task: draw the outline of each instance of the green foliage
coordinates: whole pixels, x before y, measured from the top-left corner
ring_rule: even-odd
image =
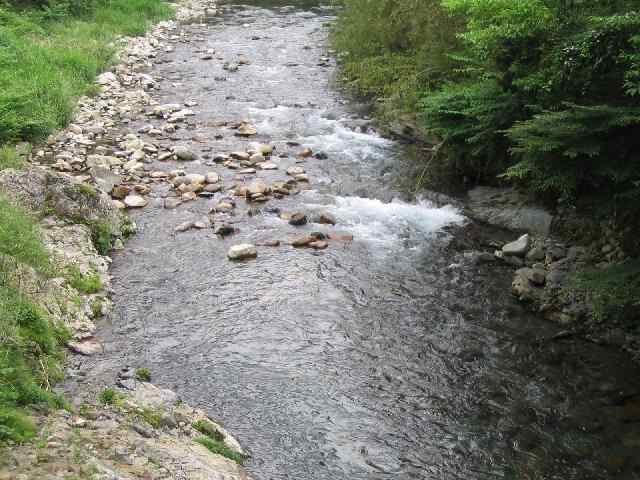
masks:
[[[135,374],[137,379],[141,381],[148,382],[151,380],[151,373],[149,369],[147,368],[142,367],[137,369],[136,370]]]
[[[42,138],[52,130],[63,126],[70,120],[75,100],[78,96],[93,89],[93,80],[97,73],[109,66],[113,52],[109,44],[118,34],[137,35],[143,33],[149,22],[166,17],[170,10],[161,0],[60,0],[47,2],[27,8],[0,6],[0,115],[0,143],[20,139],[37,140]]]
[[[50,271],[49,255],[42,244],[35,219],[22,209],[11,204],[7,199],[0,197],[0,271],[9,272],[17,263],[29,265],[42,273]]]
[[[107,255],[112,245],[112,230],[109,223],[100,221],[89,222],[89,226],[91,230],[92,240],[98,252],[102,255]]]
[[[204,435],[216,441],[222,442],[224,440],[224,436],[212,422],[202,419],[192,422],[192,427]]]
[[[66,268],[66,276],[71,286],[80,292],[90,294],[98,292],[103,286],[100,277],[97,273],[82,274],[76,265],[72,265]]]
[[[139,411],[139,415],[150,425],[155,428],[160,428],[162,416],[164,412],[162,410],[145,407]]]
[[[357,93],[382,99],[383,112],[390,116],[397,111],[414,112],[421,91],[441,82],[454,63],[448,55],[451,47],[457,44],[456,35],[461,21],[447,13],[440,5],[439,0],[344,0],[336,27],[332,33],[332,42],[341,52],[341,66],[347,85]]]
[[[106,386],[98,395],[98,401],[104,405],[119,406],[123,400],[122,395],[117,392],[112,388]]]
[[[225,445],[222,441],[216,440],[207,436],[199,437],[194,440],[205,447],[211,452],[215,454],[221,455],[239,464],[243,464],[244,458],[241,454],[230,448]]]
[[[23,158],[16,153],[15,148],[8,146],[2,146],[0,149],[0,170],[8,169],[10,168],[15,169],[19,169],[23,167],[25,162]]]
[[[582,272],[572,279],[573,287],[584,292],[592,305],[595,319],[601,321],[612,319],[624,322],[631,322],[634,329],[640,327],[637,323],[638,315],[640,311],[640,260],[633,260],[610,267],[604,270]]]
[[[26,441],[34,437],[36,432],[35,426],[25,413],[18,409],[4,407],[0,405],[0,444],[9,441],[18,442],[18,443]]]
[[[410,104],[418,106],[424,126],[443,141],[435,161],[455,175],[482,181],[496,181],[496,177],[516,183],[551,200],[574,200],[602,192],[620,207],[640,198],[640,65],[640,0],[449,0],[417,2],[410,0],[380,1],[346,0],[333,40],[344,56],[342,67],[349,83],[362,93],[384,98],[401,109]],[[434,47],[438,55],[424,55],[422,42]]]

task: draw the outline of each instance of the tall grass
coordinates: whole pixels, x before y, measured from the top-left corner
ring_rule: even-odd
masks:
[[[79,17],[70,15],[63,9],[18,9],[0,6],[0,144],[20,139],[35,140],[41,139],[52,130],[64,126],[71,118],[75,101],[81,95],[91,90],[95,76],[109,65],[113,52],[111,42],[119,35],[141,35],[148,27],[149,23],[167,17],[170,13],[169,7],[160,0],[102,0],[91,6],[90,12]]]

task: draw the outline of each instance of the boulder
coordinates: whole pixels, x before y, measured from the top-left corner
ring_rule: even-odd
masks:
[[[527,253],[529,249],[530,243],[530,236],[526,234],[520,237],[516,240],[507,244],[502,247],[502,252],[505,257],[508,256],[524,257]]]

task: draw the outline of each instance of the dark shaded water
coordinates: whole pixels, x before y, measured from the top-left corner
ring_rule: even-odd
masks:
[[[333,59],[325,66],[327,26],[333,11],[306,1],[289,8],[287,2],[255,1],[253,6],[225,6],[209,26],[187,26],[190,42],[175,42],[175,51],[160,58],[152,73],[164,79],[157,99],[161,102],[198,101],[193,128],[178,130],[178,136],[201,154],[200,161],[185,165],[189,172],[218,171],[228,184],[239,180],[232,170],[205,165],[207,155],[246,148],[248,143],[217,123],[248,118],[259,130],[258,140],[276,144],[280,171],[258,173],[267,180],[283,179],[299,148],[286,145],[289,140],[328,153],[328,160],[307,160],[304,165],[311,178],[310,191],[268,204],[286,211],[331,212],[339,221],[335,229],[309,225],[301,230],[337,230],[354,234],[354,243],[333,242],[324,253],[285,247],[260,249],[257,261],[230,264],[224,257],[229,245],[245,241],[288,240],[301,231],[271,214],[247,216],[248,206],[240,200],[234,219],[241,232],[227,241],[216,238],[210,231],[172,232],[177,223],[206,216],[209,204],[202,199],[169,211],[162,208],[163,187],[156,188],[156,201],[136,217],[140,231],[114,259],[116,317],[101,332],[107,352],[93,368],[110,375],[124,364],[150,367],[156,383],[175,389],[185,400],[205,408],[228,427],[254,456],[247,466],[256,479],[334,480],[377,479],[582,479],[639,478],[635,455],[640,444],[636,421],[640,419],[636,369],[623,357],[591,344],[568,341],[535,343],[534,339],[552,336],[555,328],[527,314],[508,296],[508,270],[472,266],[451,248],[447,226],[466,222],[454,207],[438,207],[427,202],[403,203],[392,187],[408,173],[403,148],[368,131],[355,106],[331,86]],[[244,53],[252,62],[234,74],[222,70],[222,60],[202,61],[198,52],[212,47],[227,62]]]

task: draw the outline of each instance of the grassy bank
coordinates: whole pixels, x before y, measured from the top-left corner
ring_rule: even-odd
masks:
[[[167,17],[171,10],[160,0],[72,0],[68,1],[51,1],[25,8],[0,3],[0,133],[0,144],[18,140],[39,140],[53,130],[64,126],[71,118],[75,101],[81,95],[92,91],[94,77],[110,64],[113,53],[112,41],[119,35],[135,35],[143,33],[151,22]]]
[[[13,141],[39,141],[53,130],[65,126],[71,119],[75,103],[79,96],[93,91],[95,76],[110,65],[114,51],[113,41],[120,35],[135,35],[143,33],[151,23],[166,17],[172,12],[162,0],[56,0],[41,3],[17,4],[0,2],[0,146],[0,169],[21,168],[25,162],[10,145]],[[84,292],[93,292],[100,288],[99,278],[81,276],[78,271],[54,272],[47,252],[41,240],[36,214],[25,211],[0,197],[0,443],[25,441],[34,435],[35,429],[28,416],[28,407],[38,404],[42,407],[62,407],[65,401],[52,392],[52,386],[62,377],[63,346],[69,335],[64,326],[55,324],[23,291],[25,284],[34,279],[34,274],[25,274],[25,268],[35,272],[42,280],[54,274],[69,277],[70,284]]]

